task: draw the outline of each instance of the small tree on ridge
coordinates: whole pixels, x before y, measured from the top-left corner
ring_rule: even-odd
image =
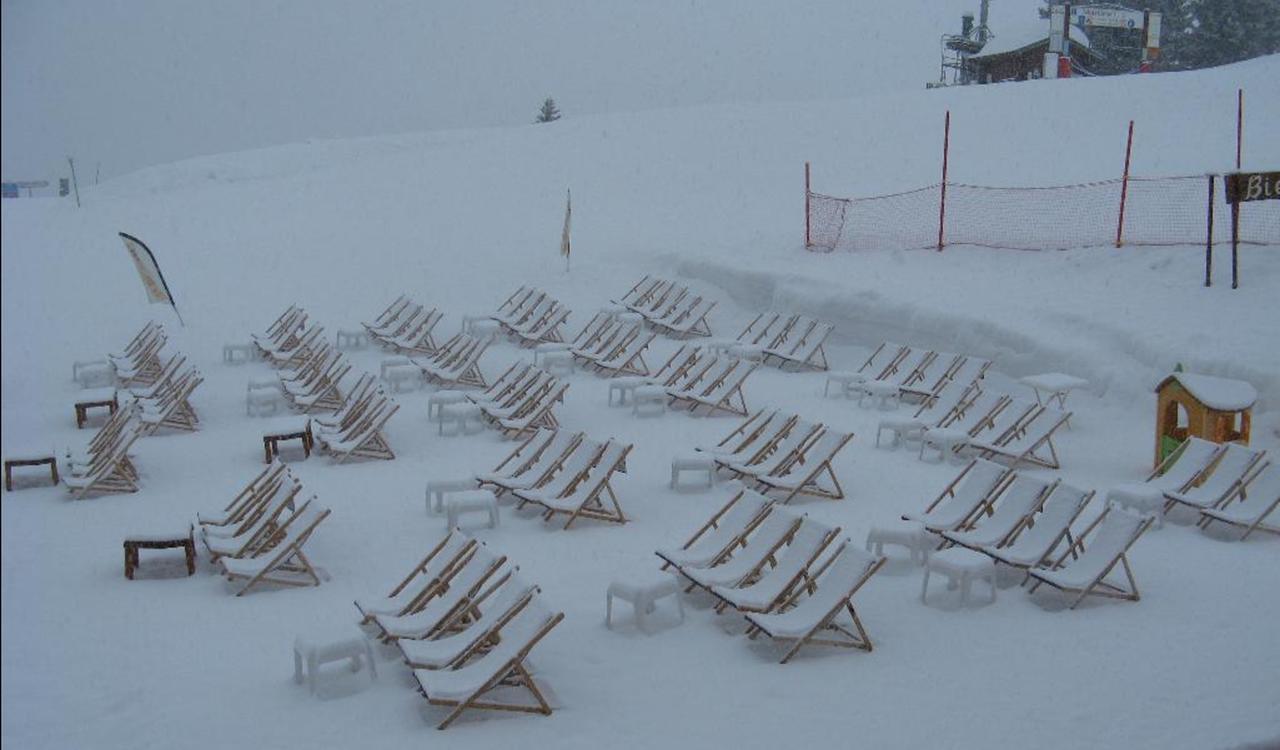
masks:
[[[535,120],[535,123],[545,123],[554,121],[560,119],[560,113],[553,99],[548,97],[543,103]]]

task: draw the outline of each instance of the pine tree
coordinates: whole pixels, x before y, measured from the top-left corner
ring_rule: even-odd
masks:
[[[1188,0],[1187,4],[1191,22],[1184,43],[1184,57],[1188,67],[1207,67],[1237,62],[1273,53],[1280,52],[1280,0]]]
[[[553,99],[549,97],[543,103],[535,120],[535,123],[547,123],[560,119],[560,113]]]

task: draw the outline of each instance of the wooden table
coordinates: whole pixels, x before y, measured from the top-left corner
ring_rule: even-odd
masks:
[[[314,441],[310,427],[309,419],[303,428],[297,429],[285,430],[264,434],[263,443],[265,462],[269,465],[279,453],[278,443],[283,440],[301,439],[305,457],[309,458]]]
[[[185,551],[187,571],[189,576],[195,573],[195,551],[193,531],[193,527],[189,526],[185,536],[180,534],[140,535],[124,539],[125,574],[127,579],[133,580],[134,569],[139,565],[139,549],[158,549],[181,548]]]
[[[12,491],[12,468],[16,466],[24,466],[49,465],[51,474],[52,483],[55,487],[59,482],[59,478],[56,457],[52,456],[42,456],[38,457],[32,457],[8,459],[4,461],[5,485],[6,491]]]
[[[88,409],[104,407],[109,409],[110,414],[115,414],[118,408],[118,398],[113,389],[110,398],[106,398],[104,394],[86,397],[86,400],[76,401],[74,405],[77,428],[82,428],[87,420]]]

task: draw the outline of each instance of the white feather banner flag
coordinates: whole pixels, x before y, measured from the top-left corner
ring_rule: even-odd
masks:
[[[173,299],[172,295],[153,255],[149,248],[140,240],[124,232],[119,232],[120,236],[126,249],[134,263],[147,295],[149,303],[166,303],[172,306],[180,322],[185,325]]]

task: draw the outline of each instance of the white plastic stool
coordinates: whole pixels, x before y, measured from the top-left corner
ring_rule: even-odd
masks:
[[[557,352],[566,352],[571,349],[571,345],[563,342],[546,342],[538,344],[534,347],[533,364],[538,366],[540,355]]]
[[[228,343],[223,345],[223,359],[224,363],[233,364],[242,364],[257,358],[257,347],[252,343]]]
[[[458,517],[464,513],[473,512],[484,512],[488,514],[487,528],[497,528],[499,521],[499,513],[496,497],[492,491],[481,489],[475,489],[448,494],[444,499],[444,505],[447,515],[449,529],[458,527]]]
[[[275,415],[283,400],[283,394],[280,389],[278,381],[274,381],[267,385],[255,385],[255,382],[251,381],[246,392],[246,416],[261,416],[265,414]]]
[[[648,616],[655,608],[657,601],[668,596],[674,596],[681,621],[685,618],[682,599],[679,595],[681,584],[674,576],[658,573],[650,577],[623,581],[615,581],[609,585],[606,595],[606,627],[612,629],[612,620],[613,598],[619,598],[632,604],[636,626],[643,632],[649,633]]]
[[[864,382],[860,387],[861,394],[857,405],[863,406],[866,399],[875,399],[876,407],[882,410],[896,409],[899,403],[900,391],[896,384],[879,381]]]
[[[925,430],[922,436],[919,457],[923,461],[926,447],[937,450],[939,454],[938,462],[949,461],[958,456],[956,449],[968,443],[969,435],[965,432],[960,430],[945,428],[930,428]]]
[[[764,353],[764,347],[759,345],[737,344],[728,348],[727,353],[732,356],[751,361],[758,361],[762,360]]]
[[[304,680],[304,665],[310,692],[313,696],[316,692],[319,668],[322,664],[349,658],[351,671],[356,673],[360,670],[362,661],[367,662],[372,680],[376,679],[376,664],[371,643],[362,635],[322,642],[297,636],[293,646],[295,684],[302,684]]]
[[[428,399],[427,416],[429,422],[439,422],[441,409],[445,406],[462,403],[466,401],[466,392],[458,390],[440,390],[431,394]]]
[[[689,455],[673,457],[671,467],[671,477],[669,487],[673,489],[680,489],[679,478],[682,471],[695,471],[706,472],[706,487],[711,488],[714,482],[715,466],[714,460],[704,454],[693,454]]]
[[[904,547],[909,550],[911,561],[916,564],[927,563],[931,551],[937,542],[926,530],[922,522],[904,522],[899,525],[891,527],[874,527],[869,531],[866,542],[866,550],[877,555],[883,555],[883,549],[886,544]]]
[[[624,311],[615,315],[614,318],[618,322],[626,324],[633,324],[642,323],[644,320],[644,316],[640,313],[629,311]]]
[[[1163,527],[1165,498],[1161,490],[1144,483],[1124,483],[1111,487],[1105,495],[1107,503],[1114,502],[1124,507],[1136,509],[1141,512],[1154,514],[1155,519],[1155,525],[1158,529]]]
[[[646,385],[650,383],[649,379],[641,376],[625,376],[610,379],[609,383],[608,400],[608,406],[614,406],[614,393],[619,394],[618,406],[626,406],[627,395],[633,393],[636,388]]]
[[[409,364],[399,364],[401,365],[384,366],[383,371],[383,379],[391,386],[393,391],[397,393],[401,392],[403,386],[407,384],[414,389],[420,388],[422,383],[422,371],[417,365]]]
[[[826,398],[829,394],[829,390],[832,384],[838,385],[840,394],[848,398],[851,394],[851,385],[864,379],[863,374],[850,371],[829,371],[826,376],[823,395]]]
[[[962,603],[969,601],[972,585],[974,579],[987,581],[991,588],[990,604],[996,601],[996,568],[994,560],[984,554],[971,550],[958,547],[954,547],[936,552],[927,559],[921,594],[921,602],[927,604],[927,595],[930,573],[935,572],[948,576],[952,587],[958,585],[960,589],[960,599]]]
[[[542,356],[542,367],[548,372],[553,374],[563,376],[573,373],[574,358],[572,352],[565,350],[563,351],[554,351],[544,352]]]
[[[738,340],[725,338],[708,338],[699,342],[699,348],[712,353],[723,353],[727,352],[733,347],[739,344]]]
[[[439,435],[445,436],[445,424],[454,424],[458,427],[450,434],[455,435],[471,434],[468,424],[474,424],[483,429],[482,412],[480,407],[474,404],[453,404],[442,406],[439,411]]]
[[[913,417],[888,417],[880,420],[877,428],[876,439],[876,448],[880,447],[881,436],[883,432],[887,430],[891,432],[893,440],[889,447],[894,448],[912,438],[919,439],[927,425],[923,420]]]
[[[636,387],[633,391],[633,414],[637,416],[661,416],[666,412],[669,397],[664,387],[653,385]]]
[[[82,389],[106,387],[113,385],[115,381],[115,370],[107,360],[92,360],[90,361],[77,361],[73,363],[73,380],[79,384]]]
[[[465,333],[472,334],[472,326],[482,321],[494,320],[489,313],[480,313],[478,314],[465,314],[461,316],[461,330]]]
[[[481,339],[487,339],[491,341],[496,338],[501,329],[500,322],[487,317],[471,321],[469,328],[470,334],[476,338]]]
[[[387,371],[391,367],[406,365],[411,365],[412,361],[407,356],[399,355],[384,358],[381,362],[380,367],[380,377],[385,380]]]
[[[460,492],[476,489],[477,485],[475,477],[464,479],[438,480],[428,481],[426,485],[426,509],[428,514],[438,514],[443,512],[444,499],[445,493]]]
[[[339,329],[336,333],[335,347],[339,349],[361,349],[365,347],[369,344],[369,335],[368,331],[363,329]]]

